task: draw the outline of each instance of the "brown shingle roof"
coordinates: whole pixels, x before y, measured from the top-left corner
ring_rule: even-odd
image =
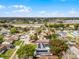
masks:
[[[8,48],[4,45],[2,44],[0,44],[0,45],[0,50]]]

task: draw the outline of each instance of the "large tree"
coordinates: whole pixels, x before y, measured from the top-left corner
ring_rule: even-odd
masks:
[[[54,39],[57,39],[58,38],[58,34],[50,34],[44,37],[48,38],[46,39],[52,39],[50,40]]]
[[[10,33],[13,34],[18,32],[18,30],[14,27],[10,29]]]
[[[55,40],[51,40],[49,44],[50,44],[50,52],[51,50],[52,54],[60,56],[58,55],[62,55],[62,52],[67,50],[68,49],[68,45],[63,41],[58,39],[53,39]]]
[[[75,30],[78,30],[79,24],[75,24],[74,27]]]
[[[3,35],[0,35],[0,43],[4,42],[3,41]]]
[[[38,40],[38,35],[35,33],[36,34],[30,35],[30,39],[34,41]]]
[[[25,45],[21,47],[20,48],[17,52],[17,54],[19,58],[23,58],[24,59],[26,57],[33,56],[35,51],[36,46],[32,44],[29,44]]]

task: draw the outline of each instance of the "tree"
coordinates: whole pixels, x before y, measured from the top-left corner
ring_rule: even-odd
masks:
[[[52,34],[52,38],[50,39],[57,39],[58,35],[59,34]]]
[[[30,30],[30,28],[23,28],[23,32],[24,30],[26,32]]]
[[[33,56],[35,51],[36,46],[32,44],[28,44],[26,45],[25,45],[21,47],[20,48],[17,52],[17,54],[19,58],[23,58],[28,57],[29,59],[29,56]]]
[[[55,29],[49,28],[50,31],[54,33],[55,33]]]
[[[53,26],[54,28],[54,24],[49,24],[48,27],[52,28]]]
[[[62,52],[67,50],[68,48],[68,46],[64,41],[56,39],[54,40],[50,40],[50,44],[49,42],[50,46],[50,50],[52,53],[52,54],[60,56],[61,54],[62,56]]]
[[[30,39],[34,41],[38,40],[38,37],[36,33],[34,35],[30,35]]]
[[[58,24],[54,24],[53,27],[55,28],[59,28],[59,25]]]
[[[0,43],[4,42],[3,41],[3,35],[0,35]]]
[[[78,24],[75,24],[74,27],[75,30],[77,30],[79,26]]]
[[[67,23],[65,27],[70,27],[69,23],[68,25]]]
[[[8,25],[6,24],[1,25],[5,28],[8,28]]]
[[[17,33],[18,31],[15,27],[10,29],[11,34]]]
[[[57,25],[60,25],[58,26],[64,28],[64,24],[61,23]]]
[[[44,24],[45,27],[48,27],[48,25],[46,21]]]
[[[37,34],[39,34],[43,31],[42,30],[41,28],[37,28],[36,31]]]
[[[57,39],[58,38],[58,34],[50,34],[44,37],[48,38],[46,39]]]

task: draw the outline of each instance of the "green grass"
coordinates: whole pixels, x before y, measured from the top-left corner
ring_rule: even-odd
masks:
[[[10,49],[8,50],[4,53],[0,55],[0,57],[5,59],[9,59],[15,50],[16,49]]]
[[[18,40],[14,42],[13,45],[16,46],[21,45],[19,44],[23,41]]]

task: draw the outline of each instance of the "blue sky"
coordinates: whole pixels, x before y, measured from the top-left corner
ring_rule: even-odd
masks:
[[[79,17],[79,0],[0,0],[0,17]]]

